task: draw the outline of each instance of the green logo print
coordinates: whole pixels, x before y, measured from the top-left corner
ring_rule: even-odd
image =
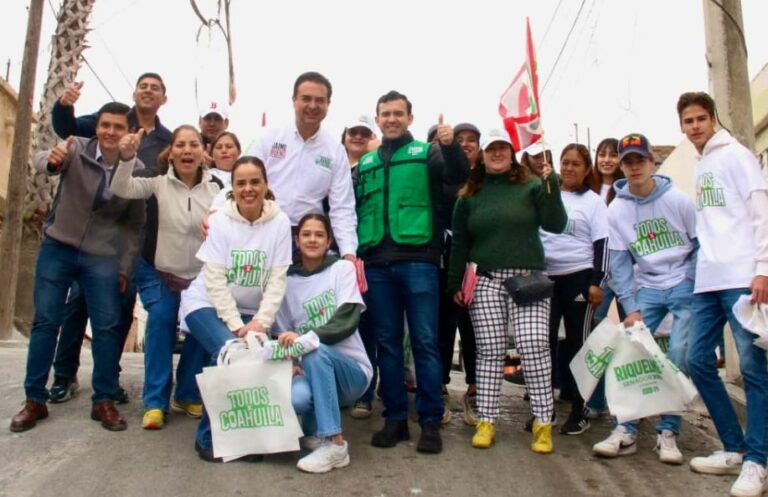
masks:
[[[607,368],[610,361],[614,354],[614,349],[610,347],[604,347],[603,352],[598,355],[591,350],[588,351],[585,357],[585,362],[590,373],[597,379],[601,377]]]
[[[231,258],[232,262],[231,267],[227,273],[227,282],[235,284],[242,287],[251,287],[264,286],[269,276],[269,272],[265,271],[266,253],[257,249],[255,250],[235,250],[231,251]]]
[[[280,405],[269,405],[269,391],[267,387],[251,388],[231,391],[227,392],[227,397],[231,404],[231,409],[219,413],[220,424],[223,431],[265,427],[283,426],[283,418]]]
[[[331,169],[332,165],[332,160],[330,157],[324,156],[320,155],[322,156],[318,156],[315,160],[315,164],[320,166],[326,169]]]
[[[717,188],[715,182],[713,173],[705,173],[697,177],[696,186],[696,207],[699,211],[707,207],[722,207],[726,206],[725,196],[723,188]]]
[[[298,331],[303,334],[309,331],[314,330],[327,323],[336,310],[335,303],[336,302],[334,290],[328,290],[317,296],[309,299],[302,304],[306,312],[308,317],[306,321],[297,327]]]
[[[663,218],[644,220],[638,223],[633,226],[637,236],[636,241],[630,244],[631,251],[638,256],[646,256],[674,247],[685,246],[685,242],[679,231],[670,231],[667,220]]]

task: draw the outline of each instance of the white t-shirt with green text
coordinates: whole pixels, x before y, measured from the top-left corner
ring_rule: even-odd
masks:
[[[295,275],[288,276],[286,294],[276,319],[276,330],[281,331],[294,331],[301,334],[314,330],[328,322],[339,307],[344,304],[364,304],[358,288],[355,267],[351,262],[342,259],[337,261],[320,272],[309,276]],[[352,335],[337,343],[329,346],[358,363],[369,381],[374,373],[358,331],[355,331]]]
[[[237,304],[240,314],[255,315],[258,311],[263,292],[269,280],[271,268],[289,266],[292,260],[290,221],[284,213],[280,212],[273,218],[262,223],[246,224],[231,217],[221,210],[210,216],[208,236],[195,256],[204,263],[214,263],[226,266],[228,287]],[[199,309],[213,306],[207,295],[204,275],[202,271],[182,295],[180,315],[185,316]]]

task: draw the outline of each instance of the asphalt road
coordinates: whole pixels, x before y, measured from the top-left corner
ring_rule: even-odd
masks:
[[[499,421],[495,446],[488,450],[473,449],[469,443],[475,430],[463,424],[458,409],[463,388],[461,374],[454,373],[451,389],[456,410],[452,422],[443,429],[444,453],[437,455],[421,455],[414,450],[419,431],[418,424],[411,422],[411,440],[389,450],[369,446],[370,435],[381,426],[379,403],[371,420],[356,420],[343,413],[344,433],[350,444],[351,465],[324,475],[305,474],[296,469],[297,453],[270,456],[261,464],[234,463],[212,464],[200,461],[192,448],[197,421],[174,413],[163,431],[142,431],[140,396],[143,374],[143,357],[139,354],[124,355],[122,382],[132,398],[121,410],[130,423],[127,432],[110,433],[89,418],[91,361],[85,350],[80,378],[82,391],[71,402],[50,406],[50,417],[28,432],[13,435],[6,426],[22,403],[26,349],[0,347],[0,418],[4,424],[0,429],[0,496],[18,497],[155,496],[353,496],[357,497],[404,496],[590,496],[726,496],[735,477],[697,476],[686,466],[661,465],[652,449],[656,440],[652,422],[642,422],[638,454],[610,461],[591,456],[591,445],[611,432],[610,421],[604,418],[594,422],[591,430],[578,437],[555,436],[555,452],[550,455],[536,455],[529,450],[530,435],[521,429],[529,411],[521,388],[504,384],[502,417]],[[717,448],[710,422],[695,413],[688,413],[680,446],[687,460]],[[569,406],[558,403],[558,417],[564,421]]]

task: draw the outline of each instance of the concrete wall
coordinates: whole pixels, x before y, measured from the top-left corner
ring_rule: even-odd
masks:
[[[4,206],[6,198],[12,146],[18,97],[17,92],[2,78],[0,78],[0,204]]]

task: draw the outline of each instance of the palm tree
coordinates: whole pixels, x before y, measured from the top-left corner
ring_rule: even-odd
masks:
[[[53,105],[66,88],[74,82],[82,60],[82,53],[88,46],[85,39],[89,30],[88,25],[95,0],[64,0],[57,15],[57,27],[52,42],[48,74],[40,104],[37,123],[33,131],[32,150],[37,151],[52,148],[58,140],[53,130],[50,116]],[[35,171],[30,162],[28,173],[27,194],[25,200],[25,220],[39,223],[42,215],[50,209],[57,183],[57,179]]]

